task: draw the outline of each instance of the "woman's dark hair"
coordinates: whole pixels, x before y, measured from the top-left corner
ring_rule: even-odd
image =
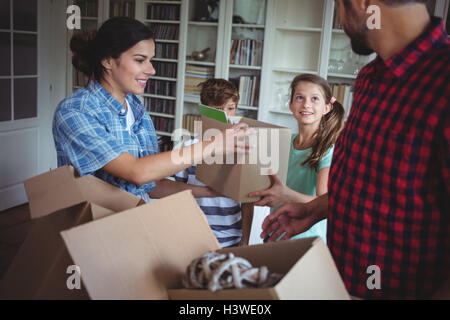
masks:
[[[102,24],[98,31],[91,31],[87,33],[77,34],[72,37],[70,43],[70,48],[73,54],[72,59],[72,63],[75,68],[85,74],[90,81],[94,79],[100,81],[103,77],[105,70],[101,62],[104,58],[119,58],[121,54],[142,40],[147,40],[154,39],[154,33],[151,28],[140,22],[134,19],[123,17],[116,17],[108,20]]]
[[[319,128],[314,137],[314,141],[310,155],[301,165],[307,165],[317,171],[320,161],[325,154],[335,143],[343,127],[344,123],[345,110],[340,102],[336,101],[332,104],[330,111],[322,117]],[[296,86],[301,82],[306,82],[313,83],[319,86],[326,103],[331,103],[332,93],[330,86],[326,80],[319,76],[311,74],[302,74],[295,77],[291,83],[291,95],[290,102],[293,102],[295,90]]]

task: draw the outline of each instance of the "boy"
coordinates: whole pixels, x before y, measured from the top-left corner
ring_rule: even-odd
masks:
[[[220,245],[223,247],[237,246],[241,243],[242,235],[242,217],[240,204],[229,198],[220,196],[213,198],[196,198],[199,205],[205,214],[209,224]],[[226,112],[227,116],[236,116],[237,108],[237,104],[239,100],[239,94],[235,85],[227,80],[221,79],[210,79],[200,84],[202,87],[200,98],[202,104],[222,110]],[[180,172],[175,175],[175,180],[187,183],[192,185],[205,186],[195,178],[196,170],[196,166],[194,165]],[[188,144],[197,143],[197,138],[188,142]]]

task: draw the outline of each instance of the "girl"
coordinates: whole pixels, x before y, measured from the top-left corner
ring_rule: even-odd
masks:
[[[328,175],[335,142],[342,129],[345,111],[341,104],[332,96],[330,87],[326,80],[318,76],[309,74],[303,74],[295,77],[291,84],[290,110],[297,121],[299,134],[292,134],[292,138],[286,186],[281,182],[276,175],[271,175],[272,185],[269,189],[250,193],[249,197],[264,197],[253,204],[259,206],[265,206],[276,207],[291,202],[308,202],[327,192]],[[307,231],[292,238],[320,236],[326,241],[326,220],[322,220]]]
[[[217,153],[244,153],[248,151],[243,138],[250,133],[240,129],[242,125],[234,126],[233,135],[237,142],[233,148],[221,143],[222,139],[197,142],[202,145],[198,149],[192,145],[182,149],[180,153],[190,155],[190,162],[182,164],[173,163],[170,152],[159,153],[157,138],[153,124],[144,106],[136,96],[144,92],[148,79],[156,73],[151,61],[155,54],[155,45],[153,32],[145,25],[136,20],[127,18],[112,18],[104,23],[96,33],[89,36],[75,35],[71,40],[70,47],[73,53],[72,62],[75,68],[83,72],[89,79],[88,87],[77,91],[60,103],[55,112],[53,124],[53,132],[59,166],[66,165],[73,165],[81,176],[91,174],[150,202],[149,192],[160,189],[169,190],[162,196],[188,189],[193,190],[194,196],[202,197],[218,196],[207,187],[193,186],[165,179],[163,179],[202,160],[203,156],[202,149],[212,144]]]

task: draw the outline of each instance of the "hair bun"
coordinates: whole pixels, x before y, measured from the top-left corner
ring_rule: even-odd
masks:
[[[72,59],[72,63],[74,67],[78,70],[82,72],[87,76],[90,77],[93,72],[92,53],[95,52],[93,46],[96,34],[96,31],[91,31],[87,33],[75,34],[71,39],[70,44],[70,48],[73,54]]]

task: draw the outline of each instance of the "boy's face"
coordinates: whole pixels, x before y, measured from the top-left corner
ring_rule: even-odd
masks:
[[[221,110],[226,111],[224,112],[228,115],[226,116],[236,116],[237,108],[237,103],[232,100],[232,98],[229,99],[229,100],[225,102],[222,106],[217,106],[211,105],[208,107],[212,107]]]

